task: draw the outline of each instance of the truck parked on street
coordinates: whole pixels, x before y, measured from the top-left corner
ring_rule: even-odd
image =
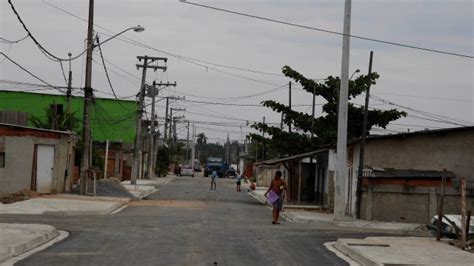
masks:
[[[225,163],[224,162],[223,158],[217,157],[208,157],[204,171],[204,177],[208,177],[213,171],[216,171],[219,177],[223,177],[226,171],[229,167],[229,165]]]

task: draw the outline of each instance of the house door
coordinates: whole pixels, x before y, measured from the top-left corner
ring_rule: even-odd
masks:
[[[36,145],[37,152],[36,171],[36,191],[39,193],[50,193],[53,179],[54,154],[55,150],[54,151],[54,146],[48,145]]]

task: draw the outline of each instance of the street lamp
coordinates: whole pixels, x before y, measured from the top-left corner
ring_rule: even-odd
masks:
[[[130,30],[133,30],[135,32],[142,32],[146,29],[138,24],[137,26],[128,28],[112,36],[100,43],[100,45],[102,45],[107,42],[116,37],[117,37],[122,34]],[[94,47],[97,46],[96,44]]]
[[[352,79],[355,74],[360,72],[360,69],[356,69],[351,76],[349,80],[353,80]]]
[[[87,38],[87,49],[85,77],[84,98],[83,121],[82,131],[83,137],[83,145],[84,145],[81,163],[80,174],[80,193],[84,195],[85,193],[86,183],[88,172],[90,168],[91,158],[92,143],[90,119],[91,107],[91,100],[93,95],[93,91],[91,83],[92,79],[92,52],[95,46],[93,43],[93,12],[94,0],[90,0],[89,5],[88,31]],[[138,25],[138,26],[128,28],[112,36],[101,43],[101,45],[120,35],[130,30],[134,30],[136,32],[141,32],[145,30],[142,26]]]

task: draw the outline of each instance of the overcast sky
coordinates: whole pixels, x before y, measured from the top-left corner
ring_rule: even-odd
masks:
[[[340,75],[342,36],[292,27],[211,10],[181,3],[177,0],[104,0],[95,2],[95,30],[103,40],[110,36],[109,30],[115,32],[139,24],[147,28],[143,33],[128,32],[122,35],[156,49],[152,50],[120,38],[113,39],[102,47],[114,88],[119,96],[129,96],[138,93],[141,73],[135,66],[138,55],[161,56],[169,57],[166,73],[148,71],[147,81],[177,81],[178,87],[160,91],[160,96],[186,96],[186,100],[240,104],[258,104],[261,100],[272,99],[288,103],[287,77],[256,73],[253,70],[281,75],[281,66],[288,65],[313,79]],[[444,120],[466,125],[474,125],[474,59],[440,54],[351,39],[350,71],[360,68],[362,73],[367,73],[369,52],[374,51],[374,70],[380,74],[380,79],[372,89],[373,94],[394,103],[441,116],[427,116],[408,110],[409,115],[428,118],[424,119],[410,117],[398,120],[388,128],[392,131],[372,131],[378,133],[436,128],[454,127],[454,124],[440,123],[430,120]],[[468,55],[474,55],[473,1],[444,0],[408,1],[355,1],[352,10],[352,34]],[[32,33],[47,50],[59,57],[67,57],[68,51],[76,55],[84,49],[87,27],[87,23],[50,5],[54,5],[86,20],[89,1],[27,0],[14,0],[15,7]],[[308,1],[261,1],[247,0],[209,1],[195,0],[200,3],[237,11],[340,32],[342,28],[344,0]],[[245,121],[261,121],[264,115],[269,123],[279,123],[280,115],[262,107],[245,107],[183,102],[174,102],[171,106],[186,108],[182,115],[196,124],[198,133],[205,132],[211,142],[224,141],[228,132],[231,139],[241,140],[241,127],[244,135],[250,130]],[[1,51],[52,85],[66,86],[59,64],[49,60],[39,51],[31,39],[12,45],[1,42]],[[0,89],[25,90],[26,86],[7,85],[3,80],[41,83],[0,56]],[[6,1],[1,1],[1,38],[18,40],[26,34]],[[106,93],[97,93],[96,97],[112,97],[99,56],[96,51],[93,66],[93,88]],[[72,63],[73,87],[84,87],[83,56]],[[311,95],[294,86],[293,105],[311,105]],[[386,109],[395,107],[371,98],[371,107]],[[252,70],[243,71],[208,64],[207,62]],[[158,116],[164,116],[164,100],[158,103]],[[255,94],[271,90],[268,94],[232,99],[228,98]],[[311,112],[311,106],[298,106],[296,110]],[[181,124],[179,136],[185,137],[187,133]],[[317,104],[325,103],[322,98],[317,98]],[[317,106],[317,115],[321,108]],[[198,121],[212,122],[204,124]]]

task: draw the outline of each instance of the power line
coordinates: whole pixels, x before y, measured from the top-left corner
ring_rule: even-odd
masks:
[[[453,118],[446,116],[435,114],[405,106],[391,102],[387,100],[377,96],[373,95],[369,96],[375,100],[382,102],[408,110],[431,118],[436,122],[440,122],[461,126],[466,126],[466,124],[460,124],[462,123],[466,123],[470,124],[471,122],[461,120]]]
[[[247,68],[227,65],[214,63],[177,54],[158,49],[141,42],[128,38],[124,36],[121,36],[116,39],[118,39],[124,42],[138,47],[145,48],[165,54],[184,61],[204,68],[208,71],[210,69],[214,71],[248,80],[263,83],[269,85],[275,85],[275,84],[260,80],[236,74],[214,68],[208,65],[226,68],[239,70],[244,71],[251,72],[255,74],[266,74],[275,76],[279,74],[275,74],[257,70],[254,70]],[[43,0],[43,3],[52,7],[55,9],[60,11],[82,21],[87,22],[87,20],[79,16],[60,7]],[[93,25],[113,34],[117,34],[116,33],[98,24]]]
[[[103,55],[99,39],[99,37],[97,34],[96,39],[98,48],[102,62],[103,67],[108,83],[111,90],[116,100],[119,100],[119,98],[118,98],[111,82],[110,77],[108,73],[107,68],[105,64]],[[124,109],[127,109],[119,102],[121,101],[118,101],[119,105]]]
[[[8,56],[2,52],[0,52],[0,54],[4,56],[6,58],[11,62],[30,75],[48,86],[52,88],[54,88],[61,92],[63,92],[58,88],[45,81],[25,68],[12,59]]]
[[[228,100],[234,100],[248,98],[259,96],[266,94],[285,88],[287,85],[285,84],[280,86],[279,86],[265,91],[253,94],[245,95],[241,96],[227,97],[216,97],[206,96],[202,96],[186,93],[180,92],[180,94],[187,96],[189,96],[204,99]],[[169,91],[171,89],[165,88],[164,89]]]
[[[397,96],[406,97],[410,97],[419,99],[420,98],[432,99],[439,100],[447,101],[464,102],[468,102],[472,103],[472,100],[465,99],[447,98],[438,97],[430,96],[425,96],[406,94],[393,93],[383,92],[378,92],[375,94],[380,94]]]
[[[3,43],[4,42],[11,44],[15,44],[20,42],[28,38],[30,36],[28,35],[25,36],[17,40],[12,41],[4,38],[2,37],[0,37],[0,39]]]
[[[19,14],[15,8],[12,2],[12,0],[7,0],[10,5],[12,10],[28,35],[42,52],[50,59],[54,61],[71,61],[76,59],[82,56],[87,50],[87,49],[81,52],[81,53],[74,57],[66,59],[65,58],[61,58],[56,56],[50,52],[39,43],[29,30],[28,28],[21,18]]]
[[[343,33],[325,29],[308,26],[289,22],[263,17],[235,11],[225,9],[186,1],[187,0],[181,0],[180,2],[188,4],[224,12],[233,14],[252,18],[286,25],[301,28],[322,32],[338,35],[344,36],[348,36],[352,38],[368,41],[386,44],[396,46],[431,52],[437,53],[454,56],[469,58],[474,58],[474,56],[457,53],[450,52],[428,48],[412,45],[383,40],[361,36],[359,35],[345,34]]]

